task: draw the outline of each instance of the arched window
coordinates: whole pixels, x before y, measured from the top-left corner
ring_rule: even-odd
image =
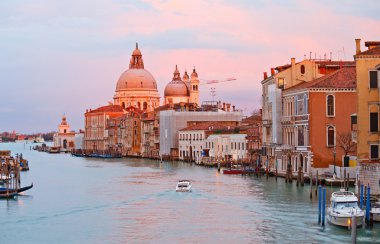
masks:
[[[301,74],[305,74],[305,67],[306,66],[302,65],[300,67]]]
[[[334,96],[332,95],[328,95],[326,99],[327,111],[327,116],[335,116],[335,105]]]
[[[125,110],[125,102],[122,102],[122,106]]]
[[[143,110],[147,110],[147,102],[144,102],[143,105]]]
[[[327,146],[330,147],[335,146],[335,128],[332,126],[328,126],[327,129]]]

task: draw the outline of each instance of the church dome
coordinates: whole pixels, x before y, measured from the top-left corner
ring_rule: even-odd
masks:
[[[179,71],[178,70],[176,65],[176,71],[175,69],[173,80],[166,85],[164,92],[164,96],[175,96],[179,97],[180,96],[185,96],[183,97],[189,96],[189,91],[186,84],[181,80]]]
[[[133,51],[129,66],[129,69],[122,73],[117,83],[116,87],[116,91],[125,90],[153,90],[157,91],[157,85],[156,81],[150,72],[144,69],[144,65],[141,52],[138,48],[137,42],[136,44],[136,49]]]
[[[157,85],[156,81],[150,72],[144,69],[129,69],[122,73],[117,83],[116,90],[116,91],[128,89],[135,90],[144,90],[148,89],[157,90]]]

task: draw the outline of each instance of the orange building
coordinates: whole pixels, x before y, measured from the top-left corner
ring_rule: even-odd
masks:
[[[283,138],[282,155],[280,162],[279,169],[284,171],[289,164],[295,173],[300,166],[305,173],[310,173],[311,168],[327,168],[331,165],[342,166],[343,156],[346,154],[342,148],[342,139],[344,136],[351,135],[351,115],[356,113],[356,103],[357,99],[356,88],[356,74],[355,67],[346,67],[319,78],[313,81],[301,83],[291,88],[284,90],[283,97],[283,109],[282,126]],[[348,155],[355,155],[356,151],[350,151]]]
[[[118,117],[126,113],[120,105],[109,105],[107,106],[100,107],[94,110],[87,110],[85,114],[85,126],[84,145],[84,149],[90,152],[105,153],[109,148],[108,142],[109,140],[108,136],[107,123],[110,118]]]

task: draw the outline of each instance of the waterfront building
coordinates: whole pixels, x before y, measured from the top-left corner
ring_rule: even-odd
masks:
[[[182,81],[180,74],[176,64],[176,67],[173,76],[172,81],[167,84],[164,91],[164,105],[170,104],[185,103],[191,103],[199,105],[199,88],[198,90],[199,84],[198,75],[194,67],[190,79],[186,70]]]
[[[345,61],[319,60],[311,59],[306,59],[300,62],[296,63],[295,58],[291,58],[291,63],[271,69],[271,76],[268,77],[267,73],[264,71],[264,78],[261,82],[262,86],[262,153],[262,160],[272,168],[276,167],[276,159],[281,157],[282,152],[284,148],[282,147],[283,139],[283,134],[281,121],[283,113],[282,92],[284,89],[288,89],[302,82],[308,82],[316,79],[330,73],[343,67],[353,67],[355,62]],[[288,109],[293,111],[295,107],[295,103],[291,102]]]
[[[355,67],[346,67],[333,72],[309,82],[302,82],[290,88],[283,90],[282,100],[283,108],[283,115],[281,120],[283,143],[281,147],[281,153],[276,158],[278,172],[285,172],[289,165],[294,173],[298,171],[300,166],[304,173],[309,174],[311,169],[319,169],[320,173],[334,165],[343,167],[343,157],[356,155],[355,145],[351,143],[351,149],[345,152],[342,148],[349,145],[343,145],[343,138],[351,138],[351,115],[356,113],[356,76]]]
[[[134,107],[130,107],[126,109],[129,111],[120,118],[119,135],[119,141],[121,148],[122,155],[127,156],[141,156],[141,118],[144,111]]]
[[[141,122],[141,153],[142,157],[152,158],[156,158],[158,157],[158,153],[156,149],[155,138],[155,117],[154,112],[149,112],[151,113],[146,113],[142,115]]]
[[[209,151],[209,157],[218,160],[222,160],[227,161],[231,159],[235,161],[246,159],[248,156],[246,133],[231,133],[220,133],[210,134],[205,141],[205,149]]]
[[[107,121],[110,119],[122,116],[126,111],[119,105],[108,105],[92,110],[86,110],[85,117],[85,126],[84,145],[84,149],[90,151],[88,152],[92,152],[105,153],[109,148],[109,142],[107,126]]]
[[[380,82],[380,41],[369,41],[365,42],[365,46],[369,49],[361,52],[361,40],[356,38],[356,55],[354,56],[356,63],[357,95],[358,96],[357,103],[357,159],[360,166],[359,177],[360,180],[363,185],[370,185],[371,189],[371,194],[380,194],[379,184],[380,180],[379,145],[380,145],[379,122],[380,98],[379,94]]]
[[[144,68],[144,64],[141,51],[139,49],[136,43],[136,48],[133,52],[130,60],[129,69],[122,73],[117,83],[116,88],[116,92],[114,96],[114,104],[119,105],[124,109],[128,107],[133,106],[141,110],[149,112],[153,110],[160,105],[160,97],[157,88],[157,84],[155,79],[151,73]]]
[[[241,128],[245,129],[247,134],[247,149],[249,158],[251,161],[255,161],[259,159],[261,154],[262,148],[262,111],[261,109],[258,111],[254,112],[254,114],[242,120],[242,126]]]
[[[160,111],[159,116],[160,152],[160,156],[169,156],[174,159],[179,159],[179,154],[178,131],[188,126],[202,122],[212,122],[210,121],[229,122],[231,126],[235,126],[239,125],[242,119],[242,111],[239,110],[227,111],[222,110],[215,107],[216,110],[202,111],[202,107],[199,111],[188,111],[189,108],[183,104],[180,106],[180,110],[174,110],[173,106],[171,110]]]
[[[61,151],[65,152],[70,151],[75,148],[75,132],[70,130],[70,125],[67,123],[66,116],[64,115],[60,124],[58,127],[58,132],[54,134],[53,139],[53,143],[55,147],[59,147]]]
[[[205,141],[207,137],[211,134],[215,132],[221,132],[224,130],[230,129],[229,122],[203,122],[201,123],[194,124],[179,130],[178,134],[179,146],[179,159],[187,161],[188,160],[198,162],[200,162],[202,157],[202,153],[205,148]]]
[[[78,133],[75,133],[75,140],[74,144],[75,146],[75,150],[83,150],[84,148],[84,132],[85,131],[81,130],[80,129]]]

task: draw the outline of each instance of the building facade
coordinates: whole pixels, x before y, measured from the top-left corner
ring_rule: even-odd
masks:
[[[60,124],[58,127],[58,132],[54,134],[53,139],[53,143],[55,147],[60,147],[60,151],[65,152],[71,151],[71,150],[75,149],[75,132],[70,130],[70,125],[67,123],[66,116],[63,116]]]
[[[87,110],[85,114],[85,126],[84,145],[84,149],[90,152],[99,153],[105,153],[109,148],[109,142],[107,126],[108,120],[114,118],[122,116],[125,112],[121,106],[117,105],[110,105],[106,106],[100,107],[94,110]]]
[[[369,184],[371,188],[371,194],[380,194],[379,181],[380,183],[380,164],[379,160],[380,130],[379,124],[380,98],[379,94],[380,82],[380,41],[375,41],[365,42],[365,46],[369,49],[361,52],[361,40],[356,38],[356,55],[354,56],[356,63],[357,93],[358,97],[357,110],[357,140],[358,146],[357,159],[360,167],[359,176],[361,183],[365,185]]]

